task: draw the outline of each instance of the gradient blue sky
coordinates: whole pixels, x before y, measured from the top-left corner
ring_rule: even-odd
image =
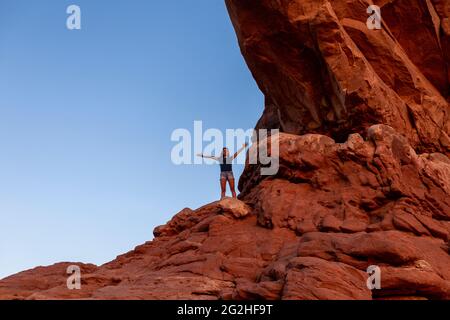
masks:
[[[263,99],[241,55],[223,0],[116,0],[112,1],[100,0],[0,0],[0,278],[32,267],[66,261],[104,263],[152,238],[153,227],[164,223],[184,207],[196,208],[219,197],[218,166],[174,166],[169,155],[174,144],[169,138],[174,129],[185,128],[192,130],[194,120],[203,120],[205,128],[253,128],[262,111]],[[82,31],[66,30],[66,7],[71,4],[80,5],[82,12]]]

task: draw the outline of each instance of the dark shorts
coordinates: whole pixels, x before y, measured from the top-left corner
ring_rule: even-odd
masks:
[[[233,179],[234,181],[234,176],[232,171],[228,171],[226,172],[221,172],[220,179],[222,180],[229,181]]]

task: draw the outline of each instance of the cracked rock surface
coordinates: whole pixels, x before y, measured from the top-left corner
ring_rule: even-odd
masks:
[[[165,225],[155,229],[155,240],[145,244],[111,262],[99,267],[83,265],[82,290],[68,291],[66,285],[66,264],[26,271],[0,282],[0,299],[14,299],[224,299],[450,299],[450,259],[448,241],[450,230],[450,162],[446,156],[437,153],[417,155],[405,139],[388,126],[377,125],[370,128],[366,142],[357,134],[350,136],[347,142],[340,144],[327,137],[315,134],[300,136],[282,133],[276,137],[280,143],[280,169],[278,175],[261,180],[257,168],[248,167],[241,181],[243,187],[241,200],[227,199],[207,205],[196,210],[184,209]],[[373,264],[381,268],[381,289],[372,291],[367,288],[367,268]]]

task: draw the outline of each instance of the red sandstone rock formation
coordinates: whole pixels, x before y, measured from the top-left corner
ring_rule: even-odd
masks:
[[[184,209],[165,225],[154,229],[155,239],[102,266],[82,265],[82,290],[69,291],[66,286],[68,263],[27,271],[0,281],[0,299],[345,299],[450,299],[450,138],[449,80],[450,42],[449,2],[442,0],[415,0],[373,1],[382,8],[383,30],[368,30],[366,25],[368,1],[362,0],[226,0],[244,56],[268,102],[258,128],[280,128],[282,133],[274,137],[280,144],[280,170],[275,177],[260,176],[258,165],[248,165],[240,181],[241,200],[228,199],[207,205],[197,210]],[[367,286],[367,268],[373,264],[381,268],[381,290],[370,290]]]
[[[259,124],[260,127],[276,127],[287,133],[302,134],[314,132],[330,135],[340,142],[345,141],[348,134],[356,132],[364,135],[369,126],[380,123],[388,124],[407,137],[418,151],[450,153],[450,108],[447,101],[450,96],[449,75],[450,3],[443,0],[397,0],[393,1],[341,0],[328,1],[324,0],[226,0],[237,33],[243,54],[260,88],[266,96],[266,110]],[[369,30],[366,23],[368,17],[367,8],[372,2],[380,6],[383,20],[382,30]]]
[[[230,199],[208,205],[196,210],[184,209],[167,224],[155,229],[156,240],[147,243],[101,267],[82,266],[82,290],[69,291],[66,286],[68,263],[24,272],[0,282],[0,299],[51,299],[55,298],[126,299],[340,299],[405,298],[450,299],[450,259],[448,243],[450,228],[450,160],[442,154],[416,154],[405,139],[390,127],[379,125],[370,128],[367,142],[358,134],[351,135],[346,143],[340,144],[325,136],[312,134],[301,136],[282,134],[277,138],[280,142],[280,170],[277,176],[262,179],[257,168],[249,168],[242,179],[243,191],[242,201]],[[381,290],[370,291],[367,287],[367,267],[374,264],[381,268]]]

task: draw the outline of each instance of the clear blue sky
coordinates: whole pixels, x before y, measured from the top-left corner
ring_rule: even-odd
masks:
[[[39,0],[0,0],[0,278],[33,267],[63,261],[89,262],[102,264],[152,238],[153,227],[164,223],[184,207],[196,208],[219,197],[218,168],[214,166],[176,166],[171,163],[170,153],[174,143],[169,139],[173,130],[179,128],[191,129],[195,120],[202,120],[206,128],[253,128],[262,111],[263,99],[239,51],[235,34],[222,0],[113,0]],[[82,31],[66,30],[66,7],[71,4],[80,5],[82,12]]]

